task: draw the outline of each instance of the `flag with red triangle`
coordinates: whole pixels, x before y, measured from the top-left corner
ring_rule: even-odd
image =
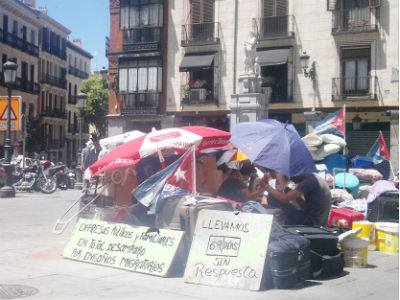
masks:
[[[390,160],[390,157],[388,149],[382,133],[381,130],[379,136],[374,144],[368,152],[366,156],[374,161],[375,164],[382,162],[385,159]]]
[[[193,193],[195,180],[193,164],[194,156],[194,151],[190,148],[180,158],[170,165],[150,177],[143,182],[134,190],[133,195],[140,203],[149,208],[149,214],[158,214],[162,201],[166,198],[179,195],[183,195]]]
[[[313,133],[317,134],[318,135],[326,133],[330,133],[335,134],[341,136],[345,136],[346,124],[346,106],[344,105],[341,109],[330,115],[322,120],[313,123],[312,125],[314,129]]]

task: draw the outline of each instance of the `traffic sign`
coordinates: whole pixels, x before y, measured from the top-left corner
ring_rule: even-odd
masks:
[[[11,124],[11,130],[15,131],[20,130],[21,130],[20,122],[21,116],[21,104],[22,104],[20,96],[12,96],[11,99],[11,112],[10,116]],[[8,100],[8,96],[0,96],[0,131],[5,131],[7,128],[7,122]]]

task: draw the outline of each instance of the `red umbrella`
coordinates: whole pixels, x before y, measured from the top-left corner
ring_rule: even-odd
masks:
[[[231,133],[209,127],[195,126],[189,126],[177,128],[169,128],[151,132],[145,135],[132,140],[116,148],[89,167],[93,176],[111,169],[134,165],[142,158],[161,151],[165,149],[181,149],[185,150],[195,145],[197,151],[203,151],[211,149],[220,149],[226,147],[229,143]]]

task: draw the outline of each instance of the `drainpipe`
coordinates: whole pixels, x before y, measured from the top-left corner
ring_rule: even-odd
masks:
[[[238,0],[235,0],[235,8],[234,27],[234,50],[233,69],[233,94],[236,94],[236,83],[237,63],[237,46],[238,26]]]

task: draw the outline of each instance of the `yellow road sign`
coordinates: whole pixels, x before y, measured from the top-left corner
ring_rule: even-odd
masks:
[[[20,122],[21,106],[21,97],[19,96],[12,96],[11,99],[11,112],[10,116],[11,124],[11,130],[15,131],[20,130],[21,130]],[[0,131],[5,131],[7,128],[7,122],[8,100],[8,96],[0,96]]]

